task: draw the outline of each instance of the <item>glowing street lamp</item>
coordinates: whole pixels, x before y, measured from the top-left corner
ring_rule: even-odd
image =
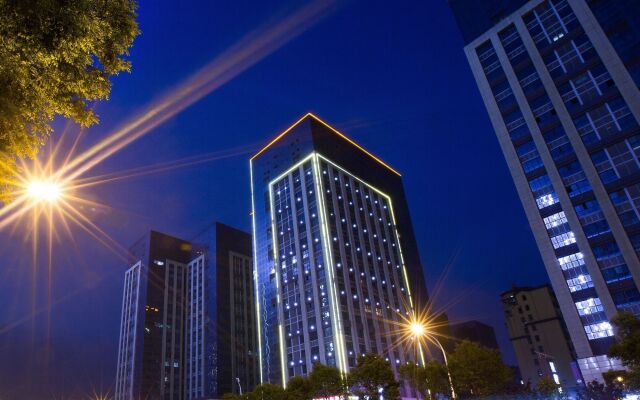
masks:
[[[425,331],[423,324],[422,324],[415,321],[413,323],[412,321],[410,328],[412,333],[416,338],[420,338],[424,335]]]
[[[434,343],[439,347],[443,355],[444,362],[447,369],[447,373],[449,381],[451,393],[451,398],[456,400],[456,396],[453,384],[451,375],[449,371],[448,366],[447,356],[444,348],[439,340],[431,333],[430,333],[426,324],[418,320],[412,320],[408,328],[414,338],[415,338],[418,343],[420,340],[425,338]]]
[[[50,202],[54,202],[59,199],[62,193],[62,189],[60,185],[53,182],[48,181],[34,180],[28,184],[27,190],[28,196],[34,201],[39,202],[43,201]]]

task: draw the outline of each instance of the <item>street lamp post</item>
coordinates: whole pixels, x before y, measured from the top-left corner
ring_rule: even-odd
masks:
[[[448,366],[448,362],[446,352],[440,341],[432,334],[430,334],[424,325],[419,322],[415,321],[411,324],[410,329],[417,341],[421,338],[426,337],[431,341],[437,345],[440,349],[443,355],[444,362],[447,369],[447,373],[451,392],[451,396],[452,400],[456,400],[456,396],[451,375]]]

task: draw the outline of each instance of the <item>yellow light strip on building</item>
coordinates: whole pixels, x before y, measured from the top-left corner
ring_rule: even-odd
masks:
[[[313,167],[316,183],[316,189],[320,222],[321,235],[325,252],[325,266],[327,270],[328,281],[327,285],[330,296],[329,298],[334,314],[334,321],[332,321],[332,325],[334,337],[336,357],[339,370],[344,374],[348,373],[348,368],[345,355],[346,353],[346,344],[344,338],[342,324],[342,317],[339,306],[336,286],[337,282],[334,278],[334,266],[331,248],[331,242],[329,239],[329,232],[326,215],[326,207],[324,201],[324,190],[322,184],[318,156],[313,156]]]
[[[397,243],[398,243],[398,253],[400,257],[402,268],[403,275],[411,308],[413,311],[414,307],[409,282],[401,246],[400,240],[400,236],[397,230],[397,225],[395,217],[395,214],[393,210],[393,206],[390,197],[389,202],[390,213],[392,220]]]
[[[292,125],[284,131],[278,135],[265,146],[250,158],[250,160],[253,160],[279,140],[290,131],[294,128],[306,118],[312,114],[308,113],[307,113],[299,119]]]
[[[311,117],[348,142],[395,174],[401,176],[399,172],[365,149],[354,141],[325,122],[315,115],[309,112],[284,131],[278,135],[252,157],[251,160],[256,158],[279,140],[304,120],[308,117]]]
[[[256,321],[258,338],[259,368],[260,383],[264,383],[263,370],[261,331],[260,299],[258,276],[258,267],[257,246],[256,242],[257,238],[256,233],[255,210],[254,193],[253,173],[252,160],[249,161],[250,167],[250,179],[251,201],[251,214],[252,226],[253,258],[254,290],[256,313]]]

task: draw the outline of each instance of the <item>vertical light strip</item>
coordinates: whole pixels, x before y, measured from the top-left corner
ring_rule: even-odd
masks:
[[[280,352],[283,387],[286,387],[286,364],[284,346],[284,331],[280,321],[280,303],[279,280],[278,266],[277,245],[277,241],[275,225],[275,215],[273,206],[272,189],[273,184],[285,177],[301,166],[306,162],[313,158],[315,153],[312,152],[280,175],[269,182],[268,187],[270,206],[270,215],[271,221],[274,268],[276,275],[277,304],[278,318],[278,332]],[[255,207],[253,203],[253,184],[252,185],[252,201],[254,233],[254,253],[255,251],[255,237]],[[255,263],[256,275],[257,273],[257,257]],[[251,171],[250,170],[252,183],[253,183],[253,176]],[[260,357],[262,367],[262,352],[260,351],[261,359]],[[263,382],[262,372],[261,368],[261,382]],[[252,160],[249,165],[252,166]],[[259,310],[259,304],[256,309]],[[258,319],[258,324],[261,322]]]
[[[278,249],[276,231],[276,218],[273,199],[272,183],[276,181],[272,181],[269,185],[268,189],[269,193],[270,208],[273,251],[276,286],[276,290],[278,329],[280,357],[281,363],[282,384],[285,389],[286,387],[286,365],[284,343],[283,316],[281,316],[281,300],[280,289],[279,266]]]
[[[391,218],[393,223],[393,228],[398,246],[398,253],[400,257],[402,268],[403,275],[411,308],[413,311],[414,307],[409,282],[403,255],[402,251],[402,247],[400,242],[400,238],[399,234],[397,230],[397,226],[394,213],[391,198],[386,195],[387,199],[389,205]]]
[[[262,351],[261,332],[260,303],[258,276],[257,238],[256,233],[255,210],[254,188],[252,159],[250,161],[250,180],[251,202],[252,231],[253,251],[253,262],[254,288],[256,316],[256,320],[258,340],[259,365],[260,383],[264,383],[263,374],[263,361],[262,359],[263,355]]]
[[[348,372],[345,356],[346,350],[342,329],[341,313],[339,308],[336,284],[334,277],[334,269],[333,260],[331,252],[331,243],[329,239],[329,231],[325,212],[324,193],[321,177],[318,157],[314,152],[313,161],[313,167],[316,183],[315,187],[317,197],[320,222],[321,234],[324,250],[325,262],[325,266],[327,270],[329,291],[331,307],[333,309],[334,317],[332,324],[338,368],[344,373]]]

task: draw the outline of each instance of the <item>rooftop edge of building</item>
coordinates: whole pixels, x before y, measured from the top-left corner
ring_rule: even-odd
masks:
[[[308,112],[270,141],[250,158],[252,161],[278,142],[283,137],[297,127],[306,122],[310,124],[320,124],[336,135],[343,139],[350,144],[398,176],[402,176],[398,171],[370,152],[350,138],[312,113]]]
[[[521,286],[513,285],[511,289],[503,292],[500,295],[500,297],[504,297],[508,295],[517,293],[522,292],[527,292],[544,288],[548,288],[551,291],[553,291],[550,285],[550,284],[547,283],[535,286]]]
[[[499,22],[513,13],[530,0],[447,0],[457,24],[465,45],[467,45],[490,29]]]

